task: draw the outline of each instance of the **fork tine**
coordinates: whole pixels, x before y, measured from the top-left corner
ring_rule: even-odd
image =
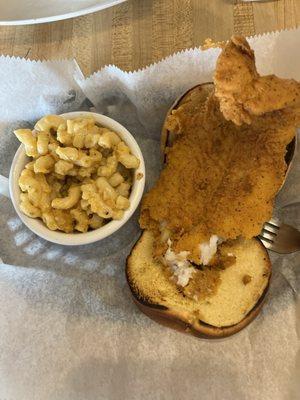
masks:
[[[273,242],[276,237],[276,234],[275,234],[271,232],[270,232],[264,228],[261,233],[260,236],[261,236],[265,239],[267,239],[272,242]]]
[[[270,222],[266,222],[264,225],[263,230],[266,230],[267,232],[275,234],[275,235],[278,234],[279,228],[280,227],[274,226],[275,225],[268,223]]]
[[[282,225],[281,224],[280,220],[275,217],[272,217],[267,223],[274,226],[278,228]]]
[[[264,246],[269,250],[271,250],[280,254],[287,254],[295,252],[300,250],[300,231],[293,227],[280,222],[277,218],[272,218],[271,220],[265,223],[261,232],[258,237]]]
[[[264,237],[260,235],[258,237],[264,246],[268,249],[272,249],[273,245],[274,244],[270,241],[266,239],[264,239]]]

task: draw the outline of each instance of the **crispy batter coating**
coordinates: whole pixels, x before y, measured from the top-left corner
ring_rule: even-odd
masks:
[[[284,181],[286,166],[285,160],[286,146],[294,137],[297,124],[297,114],[289,109],[278,110],[258,116],[251,115],[251,126],[246,124],[238,126],[224,118],[219,108],[219,101],[212,92],[207,101],[207,89],[200,86],[187,95],[167,121],[168,128],[175,129],[177,133],[173,146],[168,150],[166,164],[156,185],[143,199],[140,221],[141,228],[152,230],[159,239],[162,226],[168,230],[176,252],[187,250],[191,253],[189,257],[193,262],[199,262],[199,243],[207,241],[213,233],[224,239],[232,239],[242,236],[248,238],[258,235],[263,225],[272,215],[274,197]],[[165,250],[165,244],[157,239],[156,254],[162,254]],[[296,100],[300,103],[300,92]],[[248,58],[248,52],[243,56]],[[228,46],[233,46],[231,41]]]
[[[218,59],[214,78],[215,88],[215,94],[220,102],[220,108],[225,118],[232,121],[238,125],[245,123],[250,124],[254,116],[258,116],[273,111],[290,108],[299,110],[300,102],[300,83],[292,79],[280,79],[274,75],[260,76],[256,70],[254,53],[245,38],[238,36],[233,36],[230,42],[228,43]]]

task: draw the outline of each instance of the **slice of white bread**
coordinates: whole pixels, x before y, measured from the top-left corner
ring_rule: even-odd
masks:
[[[164,272],[162,264],[154,260],[152,254],[154,240],[151,231],[144,231],[132,251],[127,260],[126,272],[128,283],[136,303],[143,312],[156,321],[168,326],[179,330],[188,331],[197,336],[208,337],[225,337],[237,332],[250,323],[256,316],[260,310],[267,291],[271,274],[271,264],[267,251],[258,239],[244,240],[236,240],[230,251],[236,256],[236,262],[232,265],[221,271],[221,282],[215,295],[198,301],[185,297],[178,289],[175,283],[170,280]]]

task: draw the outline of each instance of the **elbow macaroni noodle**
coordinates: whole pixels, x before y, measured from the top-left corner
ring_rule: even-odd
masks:
[[[130,205],[129,197],[132,184],[132,170],[138,168],[139,160],[131,153],[129,148],[116,133],[107,128],[98,126],[92,117],[68,120],[56,115],[49,115],[44,117],[37,122],[33,131],[29,129],[19,129],[14,132],[19,141],[24,144],[26,154],[33,159],[26,165],[19,178],[19,186],[22,192],[20,196],[20,208],[23,213],[32,218],[40,218],[50,230],[60,230],[67,233],[76,232],[84,232],[99,228],[112,219],[121,219]]]

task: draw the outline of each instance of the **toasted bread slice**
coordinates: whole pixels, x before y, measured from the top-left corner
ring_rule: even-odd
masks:
[[[154,260],[152,254],[154,238],[150,231],[144,231],[127,259],[126,273],[128,282],[134,299],[139,308],[147,315],[158,322],[178,330],[189,332],[197,336],[214,338],[229,336],[239,331],[253,320],[258,314],[262,306],[268,287],[271,274],[271,264],[267,251],[258,239],[244,240],[236,240],[231,250],[236,257],[236,262],[221,272],[221,282],[218,288],[217,293],[200,301],[185,297],[178,289],[177,285],[164,273],[162,264]]]

